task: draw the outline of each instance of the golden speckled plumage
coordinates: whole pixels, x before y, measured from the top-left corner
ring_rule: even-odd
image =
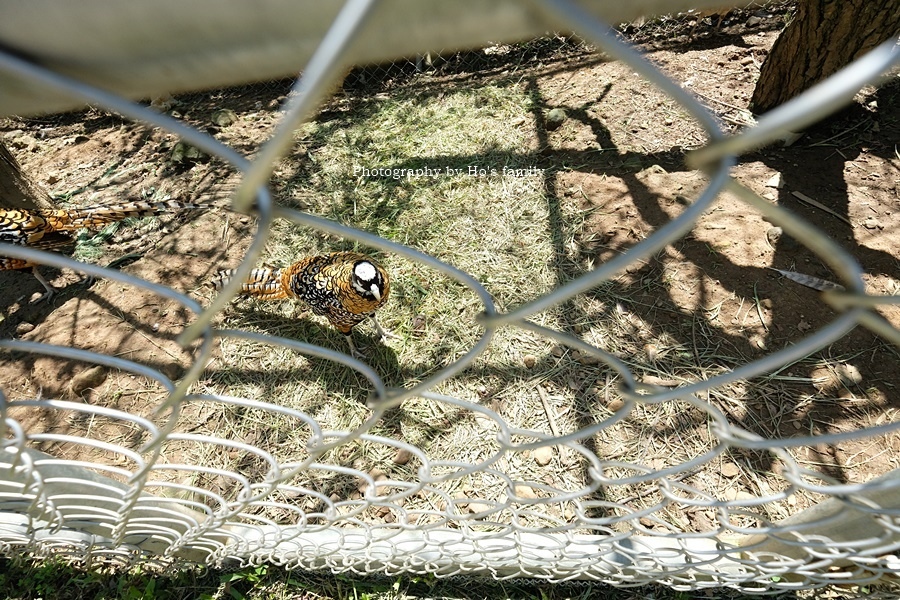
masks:
[[[159,202],[133,201],[71,209],[42,210],[0,209],[0,242],[26,246],[42,249],[56,249],[73,244],[72,233],[82,228],[98,229],[106,225],[130,217],[152,216],[175,210],[199,208],[209,208],[209,205],[189,203],[177,200],[157,201]],[[30,268],[48,292],[42,298],[50,297],[55,291],[38,272],[34,263],[25,260],[0,257],[0,270],[16,270]]]
[[[390,289],[389,276],[382,266],[367,256],[354,252],[336,252],[330,254],[306,257],[284,269],[260,268],[253,270],[242,285],[241,294],[264,300],[289,299],[299,299],[309,305],[314,314],[326,317],[332,326],[345,335],[354,355],[358,355],[350,335],[353,328],[367,318],[371,318],[383,337],[387,335],[375,321],[375,311],[387,301]],[[231,278],[234,271],[221,271],[211,282],[214,288],[220,290]]]

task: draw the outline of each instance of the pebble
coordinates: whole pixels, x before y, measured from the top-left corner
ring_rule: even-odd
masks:
[[[538,497],[535,491],[532,487],[525,485],[520,484],[514,487],[515,496],[519,498],[528,499],[532,499]]]
[[[540,466],[544,466],[548,465],[551,461],[553,457],[553,447],[544,446],[534,450],[532,455],[536,463]]]
[[[730,478],[734,478],[740,474],[740,470],[738,466],[732,463],[724,463],[721,468],[721,471],[724,476]]]
[[[624,400],[620,398],[613,398],[607,405],[608,410],[612,412],[616,412],[622,408],[625,404]]]
[[[219,109],[214,112],[211,117],[211,121],[216,125],[222,127],[226,127],[237,121],[237,115],[230,109]]]
[[[784,187],[783,175],[779,172],[774,174],[765,184],[766,187],[781,189]]]
[[[397,465],[404,465],[408,463],[413,457],[413,453],[406,449],[398,449],[398,450],[392,462]]]
[[[567,118],[566,112],[560,108],[554,108],[548,112],[546,119],[546,130],[554,130],[560,127]]]
[[[69,387],[72,394],[79,397],[85,391],[89,389],[95,389],[105,381],[108,375],[106,368],[100,365],[96,365],[85,370],[73,377]]]

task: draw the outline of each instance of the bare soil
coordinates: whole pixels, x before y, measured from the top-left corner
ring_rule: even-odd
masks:
[[[676,216],[702,189],[704,182],[683,164],[684,150],[704,142],[698,128],[674,105],[620,64],[586,60],[576,69],[571,62],[534,66],[532,92],[545,108],[564,107],[568,117],[557,129],[536,131],[540,166],[553,174],[550,202],[585,215],[572,240],[558,240],[560,280],[565,280],[624,251]],[[726,357],[738,365],[798,341],[836,317],[817,292],[786,279],[775,268],[836,280],[823,261],[800,243],[774,233],[772,224],[726,194],[700,219],[692,233],[647,262],[622,273],[616,284],[632,290],[652,281],[620,307],[687,347],[706,349],[695,359],[712,364]],[[895,82],[879,90],[865,90],[854,105],[811,129],[790,147],[770,147],[743,157],[733,173],[739,182],[810,221],[856,257],[866,272],[867,291],[875,295],[897,294],[900,239],[900,162],[896,144],[900,137],[900,86]],[[173,137],[90,109],[78,114],[4,121],[0,131],[26,172],[53,194],[79,205],[152,194],[198,199],[224,198],[236,177],[212,159],[172,161]],[[190,363],[196,349],[182,349],[174,340],[192,314],[178,302],[107,279],[86,287],[72,271],[42,270],[60,291],[50,302],[29,304],[42,286],[27,273],[0,272],[0,337],[77,347],[145,364],[176,380]],[[767,437],[854,430],[895,421],[900,403],[900,362],[896,348],[866,329],[858,328],[816,355],[822,360],[789,367],[783,374],[784,395],[749,396],[728,415],[735,423]],[[204,302],[211,296],[202,284],[219,269],[237,262],[256,227],[252,218],[212,210],[203,214],[176,215],[121,228],[105,247],[101,264],[137,252],[120,270],[167,286]],[[649,58],[696,94],[729,125],[741,120],[762,62],[778,32],[737,23],[719,30],[704,29],[692,40],[646,46]],[[71,390],[71,380],[89,367],[86,363],[30,354],[0,354],[0,388],[9,399],[60,398],[89,403],[100,397],[108,407],[147,417],[165,387],[142,376],[115,369],[77,394]],[[175,109],[180,117],[251,155],[272,130],[287,87],[278,83],[181,98]],[[900,439],[895,435],[809,449],[808,462],[841,481],[864,481],[895,468]],[[77,412],[19,410],[12,412],[28,431],[61,434],[95,427]],[[234,111],[238,121],[225,128],[212,124],[212,114],[223,107]],[[96,436],[111,439],[140,434],[118,425]],[[900,326],[900,309],[889,307],[878,309],[894,326]],[[182,430],[196,426],[203,416],[186,410]],[[59,438],[47,438],[45,449],[67,453]],[[792,192],[800,192],[828,208],[828,212],[799,200]],[[328,110],[346,110],[348,100],[340,98]],[[784,183],[780,188],[767,185],[777,173]],[[666,347],[646,350],[665,355]]]

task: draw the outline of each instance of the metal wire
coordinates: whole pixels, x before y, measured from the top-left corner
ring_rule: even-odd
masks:
[[[148,365],[81,349],[15,340],[0,340],[2,351],[64,358],[120,369],[158,382],[166,396],[149,418],[106,407],[53,399],[10,399],[11,390],[0,391],[0,545],[6,552],[63,553],[82,559],[127,564],[136,562],[276,564],[338,572],[601,581],[618,585],[661,583],[684,590],[727,585],[756,593],[882,582],[897,572],[900,545],[896,473],[865,483],[847,483],[801,466],[785,449],[897,432],[900,422],[853,431],[767,440],[742,428],[707,398],[719,386],[779,371],[863,325],[898,344],[900,333],[872,310],[898,299],[867,296],[859,262],[815,227],[764,200],[729,177],[737,156],[828,114],[900,61],[894,41],[884,44],[832,78],[762,118],[757,126],[731,138],[724,135],[707,109],[577,4],[563,0],[534,1],[531,6],[548,27],[575,31],[667,93],[703,126],[710,142],[687,160],[710,175],[709,185],[683,213],[624,254],[534,300],[499,313],[489,292],[474,276],[407,246],[304,212],[273,205],[265,180],[292,143],[294,128],[311,113],[348,66],[347,49],[365,26],[375,1],[348,1],[296,84],[276,133],[252,162],[210,136],[169,117],[0,49],[0,70],[166,130],[230,164],[245,176],[232,207],[259,216],[259,229],[233,280],[207,307],[163,285],[34,249],[3,245],[3,254],[115,280],[172,300],[197,316],[177,338],[185,348],[200,338],[187,371],[177,383]],[[631,363],[574,335],[528,320],[597,286],[684,236],[725,189],[812,250],[836,273],[847,291],[822,294],[840,315],[795,344],[708,379],[673,388],[641,384]],[[484,330],[463,355],[408,388],[392,388],[370,365],[342,353],[288,338],[217,328],[213,323],[261,254],[276,217],[401,256],[444,275],[471,290],[481,307],[470,326]],[[491,407],[435,390],[477,363],[501,326],[530,332],[597,360],[614,374],[623,406],[606,419],[585,423],[577,431],[547,433],[512,424]],[[351,368],[371,391],[368,416],[344,430],[328,430],[312,415],[261,400],[195,390],[217,341],[243,341],[280,347]],[[652,467],[601,456],[593,441],[638,411],[676,402],[702,419],[713,440],[706,451],[670,467]],[[436,459],[417,444],[378,429],[404,400],[422,401],[472,415],[484,430],[479,461]],[[782,464],[781,485],[754,497],[725,498],[684,480],[732,451],[762,451]],[[201,410],[234,411],[287,421],[306,436],[300,457],[282,460],[278,443],[252,443],[184,430],[182,419]],[[136,445],[70,434],[29,431],[20,422],[22,411],[39,411],[101,419],[135,431]],[[571,455],[583,471],[583,483],[568,490],[549,482],[521,481],[511,465],[518,457],[550,449]],[[419,465],[410,478],[390,478],[338,460],[334,453],[357,444],[407,455]],[[199,446],[215,453],[236,453],[261,465],[257,479],[235,470],[163,460],[170,446]],[[772,519],[765,508],[800,491],[822,495],[821,504],[783,520]],[[708,511],[711,527],[693,532],[660,516],[669,509]],[[453,494],[445,484],[476,477],[496,494]],[[326,494],[314,483],[319,474],[350,483],[357,493]],[[117,457],[123,464],[65,458],[69,446]],[[634,496],[613,501],[605,492],[628,485]],[[428,498],[428,503],[411,505],[412,498]]]

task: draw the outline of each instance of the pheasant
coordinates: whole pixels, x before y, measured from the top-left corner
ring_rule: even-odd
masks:
[[[351,333],[353,328],[367,318],[371,318],[373,323],[382,339],[394,336],[382,328],[375,317],[375,311],[387,301],[390,287],[388,274],[382,266],[367,256],[354,252],[336,252],[330,254],[306,257],[284,269],[266,268],[253,269],[241,288],[241,295],[266,300],[295,298],[304,301],[316,315],[324,316],[347,340],[352,355],[359,358],[363,357],[354,344]],[[234,270],[226,270],[218,273],[209,283],[217,290],[221,290],[232,278]]]
[[[176,200],[160,201],[134,201],[72,209],[42,210],[0,209],[0,242],[26,246],[45,250],[56,249],[75,243],[71,233],[83,228],[94,230],[129,217],[151,216],[175,210],[213,207],[206,204],[197,204]],[[33,302],[38,302],[51,297],[56,291],[37,269],[37,265],[30,261],[0,256],[0,270],[20,270],[29,268],[47,292]]]

